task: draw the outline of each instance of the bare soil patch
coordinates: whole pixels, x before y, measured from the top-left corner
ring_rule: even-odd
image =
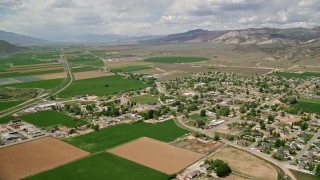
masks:
[[[220,159],[227,162],[231,168],[233,172],[233,174],[242,177],[246,177],[244,178],[249,179],[266,180],[264,179],[272,180],[276,180],[277,178],[277,171],[272,165],[267,163],[263,160],[250,154],[232,147],[227,147],[210,157],[213,159]]]
[[[66,76],[67,76],[65,72],[60,72],[62,73],[57,73],[45,74],[32,76],[34,77],[46,80],[55,79],[59,79],[66,78]]]
[[[15,145],[0,149],[0,179],[4,179],[8,180],[15,179],[20,179],[24,177],[29,176],[36,173],[53,168],[62,164],[64,164],[82,157],[88,155],[89,153],[52,137],[48,137],[24,143]]]
[[[197,153],[169,145],[169,144],[152,139],[144,137],[136,140],[109,150],[109,152],[119,156],[149,167],[164,173],[169,174],[173,174],[178,172],[186,167],[190,165],[202,157],[202,155]]]
[[[31,67],[40,67],[53,65],[53,66],[57,65],[61,65],[61,63],[53,62],[55,63],[51,63],[37,64],[26,65],[16,66],[12,66],[11,69],[28,68]]]
[[[103,72],[95,71],[88,71],[84,72],[80,72],[74,73],[73,74],[75,78],[75,80],[86,79],[94,78],[98,77],[107,76],[111,75],[111,74]]]
[[[219,142],[215,141],[208,141],[208,142],[195,138],[184,138],[186,139],[182,139],[171,144],[181,148],[186,149],[203,154],[207,154],[216,150],[222,146],[223,144]]]

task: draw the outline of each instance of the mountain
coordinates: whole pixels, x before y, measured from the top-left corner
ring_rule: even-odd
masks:
[[[29,45],[36,45],[47,44],[51,44],[52,42],[36,38],[28,36],[22,35],[16,33],[8,32],[0,30],[0,40],[3,40],[16,45],[24,45],[22,46]]]
[[[216,31],[211,31],[199,29],[189,31],[184,33],[172,34],[164,37],[146,40],[147,41],[140,41],[143,43],[165,43],[188,42],[209,42],[227,44],[247,44],[264,45],[268,44],[277,45],[290,45],[294,44],[307,42],[311,40],[320,38],[320,27],[316,27],[311,29],[301,28],[280,29],[274,28],[253,28],[236,30]]]
[[[200,42],[211,41],[227,32],[228,31],[211,31],[199,29],[195,29],[197,30],[192,30],[187,32],[175,34],[167,35],[168,36],[152,39],[146,40],[140,42],[147,43],[164,43],[183,42]]]
[[[27,48],[23,47],[21,47],[11,44],[6,41],[0,40],[0,54],[9,54],[13,53],[20,52],[27,50]]]

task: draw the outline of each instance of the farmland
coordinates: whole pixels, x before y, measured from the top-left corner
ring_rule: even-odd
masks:
[[[297,106],[308,112],[320,113],[320,102],[307,100],[299,100],[297,104]]]
[[[119,68],[112,69],[116,71],[129,72],[133,72],[145,70],[151,69],[151,67],[145,66],[127,66]]]
[[[141,104],[146,104],[150,102],[159,102],[159,101],[156,97],[149,95],[143,95],[139,96],[133,97],[129,100],[132,102],[135,102]]]
[[[40,139],[0,149],[0,155],[1,159],[0,164],[0,179],[20,179],[27,176],[58,166],[82,157],[88,155],[89,153],[72,146],[57,139],[50,137],[46,137]]]
[[[6,102],[0,102],[0,111],[2,111],[18,105],[22,103],[23,102],[25,101],[8,101]]]
[[[59,96],[63,97],[67,97],[81,95],[85,95],[87,94],[100,96],[111,95],[117,93],[133,90],[137,90],[141,88],[142,89],[148,87],[148,85],[143,83],[142,81],[130,79],[126,79],[125,77],[119,75],[115,75],[113,76],[101,77],[89,79],[78,80],[73,82],[71,86],[66,89],[66,90],[59,94]],[[107,83],[108,87],[105,87]]]
[[[320,77],[320,73],[312,72],[295,73],[289,72],[275,72],[277,73],[273,73],[273,75],[278,76],[286,77],[289,78],[293,77],[294,78],[301,78],[316,77]]]
[[[3,87],[21,88],[39,88],[48,89],[52,89],[56,87],[63,82],[63,79],[55,79],[51,80],[46,80],[30,82],[14,84],[8,85],[4,85]]]
[[[187,63],[199,62],[211,60],[209,58],[201,57],[154,57],[152,58],[148,58],[143,61],[149,62],[156,63]]]
[[[142,122],[137,123],[133,124],[122,124],[112,127],[100,130],[101,131],[91,133],[73,138],[64,140],[67,142],[80,148],[92,153],[102,151],[136,139],[140,137],[148,137],[156,139],[165,142],[169,142],[187,133],[187,131],[178,127],[173,120],[169,120],[161,123],[155,124],[149,124]]]
[[[43,112],[39,112],[34,114],[30,114],[22,116],[20,118],[26,121],[39,127],[46,128],[54,126],[58,126],[60,125],[68,127],[77,127],[82,125],[87,124],[85,121],[77,119],[75,119],[71,117],[55,111],[45,111]]]
[[[54,180],[58,177],[62,177],[65,179],[76,179],[80,180],[93,179],[112,179],[123,180],[128,179],[151,180],[149,179],[158,180],[163,180],[168,178],[168,175],[125,159],[109,153],[103,152],[79,160],[62,166],[55,169],[32,176],[25,179],[36,180],[40,180],[44,179],[49,180]]]

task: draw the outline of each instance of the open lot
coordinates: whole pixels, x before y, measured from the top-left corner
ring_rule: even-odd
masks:
[[[74,160],[90,154],[86,152],[70,145],[54,138],[50,137],[40,139],[0,149],[0,179],[19,179],[42,171],[47,170]]]
[[[211,60],[209,58],[201,57],[182,57],[176,56],[178,57],[154,57],[145,59],[144,61],[148,62],[157,63],[186,63],[199,62]]]
[[[81,72],[73,73],[75,80],[88,79],[93,78],[106,76],[110,76],[110,74],[108,73],[97,71],[87,71],[85,72]]]
[[[272,180],[276,180],[277,178],[277,170],[270,164],[259,158],[241,150],[236,149],[232,147],[227,147],[212,156],[212,159],[220,159],[227,162],[235,175],[246,178],[247,179],[251,179],[266,180],[264,179]]]
[[[148,137],[156,139],[165,142],[169,142],[189,132],[177,126],[173,120],[169,120],[164,122],[155,124],[140,122],[132,124],[119,124],[119,125],[103,129],[99,130],[101,131],[94,132],[76,137],[70,139],[66,139],[65,141],[80,148],[90,152],[97,152],[106,150],[141,137]]]
[[[135,102],[141,104],[146,104],[150,102],[157,102],[158,104],[159,100],[155,97],[150,95],[140,95],[142,96],[137,96],[130,98],[131,103],[132,102]]]
[[[73,117],[54,111],[44,111],[42,112],[35,113],[33,114],[29,114],[19,117],[22,119],[26,121],[39,127],[46,128],[54,126],[64,126],[72,128],[73,127],[77,127],[88,123],[82,120],[76,119],[73,118]]]
[[[197,152],[203,154],[207,154],[214,151],[219,148],[222,144],[223,143],[217,142],[208,142],[200,141],[197,139],[196,138],[192,139],[185,138],[180,140],[172,143],[173,145],[181,148],[190,150],[194,152]]]
[[[108,151],[116,155],[157,170],[164,173],[169,174],[173,174],[178,172],[196,161],[203,156],[200,154],[170,145],[166,143],[151,139],[149,138],[143,137],[136,140],[123,145],[119,146]]]
[[[124,180],[130,179],[135,180],[163,180],[168,179],[168,175],[125,159],[117,156],[110,153],[102,152],[76,161],[62,166],[27,178],[31,180],[56,180],[58,176],[60,180],[61,179],[70,179],[85,180],[92,179],[97,180],[101,179]]]
[[[132,79],[127,79],[126,77],[118,75],[114,75],[112,76],[100,77],[96,78],[86,79],[74,81],[67,89],[59,94],[59,96],[64,97],[68,97],[80,95],[87,95],[85,94],[100,96],[111,95],[115,93],[118,93],[132,90],[136,90],[145,88],[149,86],[141,81]],[[108,87],[105,86],[107,83]]]

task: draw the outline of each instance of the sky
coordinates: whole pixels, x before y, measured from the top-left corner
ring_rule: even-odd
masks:
[[[117,34],[135,36],[158,35],[169,34],[188,31],[193,29],[224,30],[249,28],[256,27],[272,27],[281,28],[302,27],[311,28],[320,24],[320,4],[319,0],[91,0],[0,0],[0,30],[8,31],[43,38],[53,38],[85,34]]]

